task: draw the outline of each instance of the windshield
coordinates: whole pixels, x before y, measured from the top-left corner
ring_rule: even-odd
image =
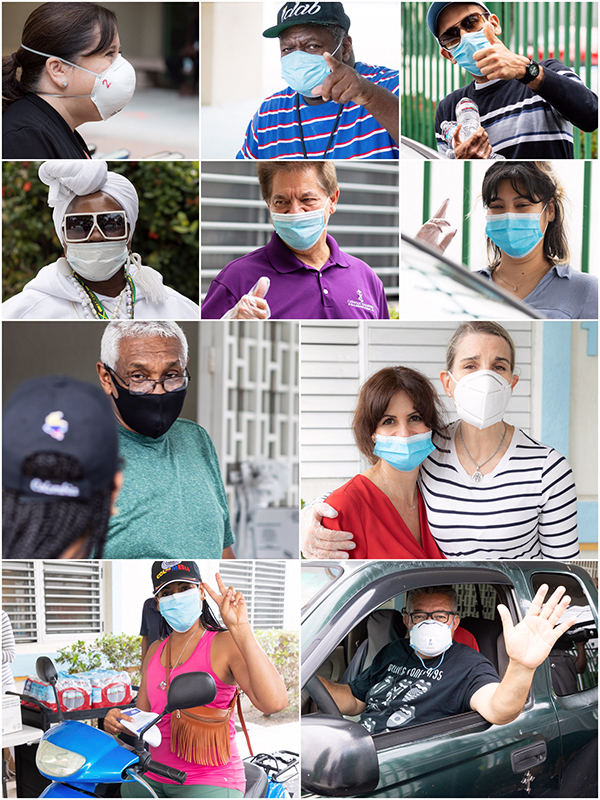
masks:
[[[301,590],[301,605],[302,611],[310,607],[314,601],[322,592],[326,587],[330,585],[343,574],[343,568],[338,564],[331,562],[311,563],[303,562]]]

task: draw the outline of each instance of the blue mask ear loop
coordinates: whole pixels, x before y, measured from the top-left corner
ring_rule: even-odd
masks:
[[[300,110],[300,93],[296,92],[296,109],[300,135],[301,144],[303,152],[303,158],[308,160],[308,158],[303,131]],[[331,133],[321,158],[325,160],[326,154],[330,147],[338,126],[342,111],[344,106],[341,104],[338,111]],[[334,55],[343,43],[343,40],[333,52],[332,56]]]
[[[442,657],[439,663],[434,667],[427,668],[425,665],[423,660],[416,650],[413,645],[409,645],[415,652],[415,654],[422,664],[424,669],[427,671],[438,669],[441,665],[445,657],[445,654],[451,645],[442,653]]]

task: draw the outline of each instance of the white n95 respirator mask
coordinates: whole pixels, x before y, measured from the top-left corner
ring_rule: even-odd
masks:
[[[451,627],[438,621],[431,619],[427,619],[411,628],[409,636],[410,646],[416,651],[427,657],[434,657],[442,654],[451,646],[452,640]]]
[[[456,382],[453,397],[458,417],[466,423],[472,425],[480,430],[488,427],[502,420],[512,393],[511,387],[504,377],[490,370],[479,370],[463,376],[458,382],[449,372],[450,377]]]

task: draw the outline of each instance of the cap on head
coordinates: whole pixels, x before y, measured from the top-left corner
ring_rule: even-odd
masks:
[[[42,499],[83,499],[111,484],[118,467],[118,448],[117,427],[111,405],[105,394],[97,387],[69,377],[59,375],[36,378],[20,385],[10,398],[3,411],[2,470],[3,485],[26,496]],[[58,453],[76,458],[82,466],[82,477],[77,480],[55,480],[42,476],[24,475],[21,468],[25,459],[39,453]]]
[[[430,30],[434,37],[437,39],[438,35],[437,26],[437,21],[440,14],[447,6],[455,4],[451,2],[435,2],[431,4],[427,13],[427,23]],[[493,13],[482,3],[471,3],[477,5],[484,9],[487,13]],[[471,4],[469,3],[459,3],[464,5]]]
[[[304,24],[338,25],[348,31],[350,27],[350,20],[344,11],[342,3],[338,2],[287,2],[279,11],[277,17],[277,25],[264,31],[263,36],[267,38],[277,38],[282,31],[289,27]]]
[[[197,563],[193,561],[164,560],[154,562],[152,568],[153,591],[154,597],[163,588],[170,583],[179,582],[188,582],[194,584],[198,584],[202,581]]]

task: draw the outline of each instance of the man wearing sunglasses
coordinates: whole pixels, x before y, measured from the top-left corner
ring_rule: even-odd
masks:
[[[57,235],[64,249],[64,256],[41,269],[32,281],[25,285],[22,292],[2,303],[3,319],[199,319],[199,309],[194,302],[171,288],[163,285],[161,273],[142,264],[140,256],[130,250],[131,242],[138,216],[139,204],[136,189],[130,181],[120,174],[109,172],[105,161],[55,161],[44,162],[39,169],[39,178],[49,186],[48,204],[53,208],[53,219]]]
[[[518,717],[526,701],[536,668],[547,658],[554,644],[564,632],[576,622],[576,617],[563,618],[571,599],[560,586],[544,603],[549,587],[542,584],[524,618],[514,626],[508,607],[498,605],[508,663],[501,679],[491,662],[474,648],[475,638],[460,627],[456,591],[450,586],[436,586],[412,590],[408,593],[403,618],[408,637],[393,639],[375,654],[371,663],[356,677],[343,684],[319,678],[334,699],[343,715],[360,715],[360,723],[372,734],[427,722],[473,710],[493,724],[503,725]]]
[[[206,431],[194,422],[180,417],[189,381],[187,340],[181,328],[174,322],[113,321],[107,325],[101,341],[101,355],[97,370],[102,388],[110,399],[118,425],[120,455],[123,460],[124,483],[115,515],[111,520],[104,552],[104,558],[176,558],[184,553],[194,558],[235,558],[231,547],[234,541],[224,487],[214,446]]]
[[[594,131],[598,126],[598,111],[597,96],[587,88],[576,73],[554,58],[536,62],[533,58],[513,52],[498,38],[502,31],[498,18],[484,4],[449,2],[431,3],[427,16],[428,27],[439,44],[444,58],[460,66],[473,76],[473,82],[456,90],[440,101],[436,113],[435,125],[438,150],[448,157],[459,159],[501,157],[509,159],[540,159],[573,158],[573,125],[585,131]],[[460,142],[460,131],[456,131],[449,145],[441,131],[442,121],[456,122],[456,104],[465,97],[474,101],[478,107],[482,126],[465,142]]]

